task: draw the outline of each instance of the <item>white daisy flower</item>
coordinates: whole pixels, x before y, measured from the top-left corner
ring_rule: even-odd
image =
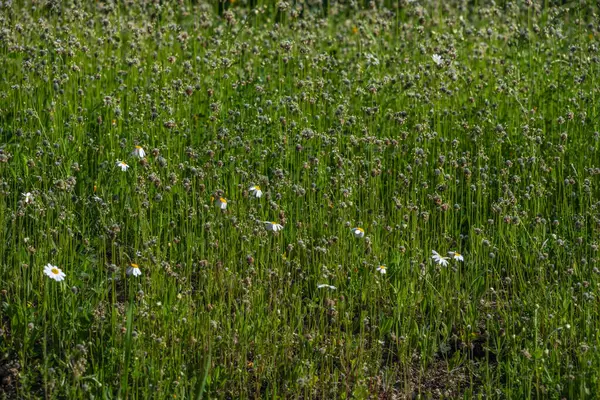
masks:
[[[260,187],[261,186],[256,185],[255,186],[251,186],[249,189],[249,191],[254,197],[259,198],[261,197],[263,193]]]
[[[352,231],[355,237],[360,238],[364,237],[365,234],[364,229],[363,229],[359,227],[355,227],[357,228],[352,228]]]
[[[124,172],[126,172],[129,167],[129,165],[123,161],[119,161],[119,159],[116,163],[117,167],[122,168],[120,169]]]
[[[270,231],[276,232],[282,230],[283,228],[283,226],[275,222],[265,221],[266,227],[267,230]]]
[[[464,257],[460,253],[452,251],[451,251],[447,253],[452,259],[463,262],[464,261]]]
[[[29,204],[33,203],[34,199],[33,194],[29,192],[25,193],[22,193],[22,194],[24,197],[25,204]]]
[[[436,263],[443,266],[447,266],[448,264],[448,257],[444,257],[442,256],[434,250],[432,250],[432,258],[434,261]]]
[[[441,66],[443,63],[444,62],[442,57],[441,56],[437,54],[433,54],[432,57],[433,60],[436,65]]]
[[[325,284],[318,284],[317,287],[319,289],[324,288],[332,290],[336,290],[336,287],[331,285]]]
[[[56,266],[50,265],[52,264],[47,264],[44,268],[44,272],[47,276],[56,281],[63,281],[66,275],[61,269]]]
[[[132,150],[132,155],[141,159],[144,158],[146,153],[142,147],[138,145],[137,144],[134,148],[133,152]]]
[[[223,210],[225,210],[227,207],[227,203],[228,203],[226,199],[222,197],[219,197],[216,202],[217,206],[218,207]]]
[[[386,266],[384,265],[379,265],[381,266],[377,267],[377,272],[379,272],[381,274],[385,274],[387,273]]]
[[[132,263],[132,265],[131,263],[129,268],[128,266],[127,272],[126,270],[127,275],[132,275],[135,277],[139,276],[142,274],[140,268],[137,264]]]

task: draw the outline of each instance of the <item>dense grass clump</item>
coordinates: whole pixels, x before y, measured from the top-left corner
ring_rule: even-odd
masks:
[[[0,1],[0,399],[120,398],[124,399],[401,398],[595,398],[600,391],[599,311],[600,179],[600,131],[597,106],[600,34],[595,3],[426,1],[227,1],[22,1]]]

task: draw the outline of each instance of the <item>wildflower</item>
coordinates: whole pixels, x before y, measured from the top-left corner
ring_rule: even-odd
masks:
[[[336,290],[336,287],[331,285],[325,284],[318,284],[317,287],[319,289],[324,288],[332,290]]]
[[[448,264],[448,257],[444,257],[442,256],[434,250],[432,250],[432,258],[434,261],[436,263],[443,266],[447,266]]]
[[[124,172],[126,172],[129,167],[130,166],[123,161],[117,161],[116,165]]]
[[[33,203],[33,194],[29,192],[25,193],[22,193],[22,194],[24,197],[25,204],[29,204]]]
[[[144,158],[146,153],[142,147],[138,145],[136,145],[132,153],[132,155],[141,159]]]
[[[433,54],[432,57],[433,60],[436,65],[441,66],[443,64],[443,60],[441,56],[437,54]]]
[[[282,225],[275,222],[273,222],[265,221],[266,225],[266,229],[269,231],[277,232],[283,229],[283,227]]]
[[[365,234],[364,229],[363,229],[359,227],[355,227],[357,228],[352,228],[352,231],[355,237],[360,238],[364,237]]]
[[[140,269],[138,265],[133,263],[132,263],[128,269],[126,270],[127,275],[132,275],[135,277],[139,276],[142,274]]]
[[[217,200],[217,207],[218,207],[223,210],[225,210],[227,206],[227,201],[225,198],[221,197],[220,196]]]
[[[259,198],[261,197],[263,193],[261,189],[260,190],[260,186],[256,185],[249,188],[249,191],[254,197]]]
[[[448,254],[450,257],[451,258],[458,261],[464,261],[464,257],[460,253],[452,251],[448,252]]]
[[[63,281],[66,275],[61,269],[56,266],[50,265],[52,264],[47,264],[44,268],[44,272],[47,276],[56,281]]]
[[[377,268],[377,272],[379,272],[381,274],[386,274],[387,270],[386,272],[386,267],[385,265],[381,265]]]

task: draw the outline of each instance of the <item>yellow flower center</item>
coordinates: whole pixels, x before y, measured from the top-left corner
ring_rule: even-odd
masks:
[[[358,230],[356,231],[363,232],[365,231],[361,228],[355,228]]]
[[[132,268],[139,269],[139,266],[137,264],[133,264],[132,262],[131,266]]]
[[[142,147],[138,145],[136,145],[135,148],[137,149],[141,149]]]
[[[54,275],[58,275],[59,274],[59,270],[56,268],[52,268],[51,271]]]
[[[459,257],[460,255],[460,253],[456,252],[454,254],[455,257]]]
[[[258,185],[253,188],[256,190],[260,190],[260,185],[259,187]]]
[[[219,199],[220,202],[225,203],[227,202],[226,199],[225,199],[221,197]]]

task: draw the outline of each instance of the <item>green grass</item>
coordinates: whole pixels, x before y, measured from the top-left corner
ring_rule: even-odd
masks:
[[[206,2],[70,2],[16,1],[0,9],[0,399],[117,398],[129,399],[396,398],[594,398],[600,390],[599,314],[600,140],[597,105],[600,34],[593,3],[536,3],[372,2],[301,2],[277,5],[266,1]],[[459,251],[465,258],[439,267],[431,258],[432,251]],[[58,266],[67,276],[59,283],[43,274],[46,263]],[[282,232],[267,231],[264,220],[283,224]],[[145,161],[132,156],[135,144],[146,150]],[[264,196],[255,199],[247,190],[260,184]],[[141,277],[126,274],[132,262],[140,266]],[[228,207],[221,211],[213,199],[226,197]],[[366,230],[363,238],[353,237],[354,226]],[[130,165],[125,173],[116,166],[117,159]],[[330,283],[336,290],[316,287]]]

